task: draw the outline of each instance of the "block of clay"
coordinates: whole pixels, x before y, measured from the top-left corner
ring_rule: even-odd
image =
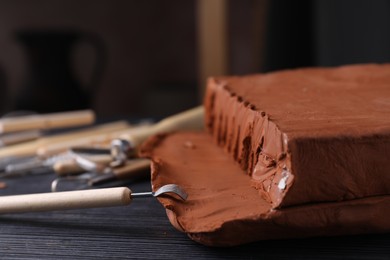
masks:
[[[176,228],[185,232],[194,240],[207,245],[220,246],[230,246],[265,239],[269,239],[390,232],[390,194],[390,65],[356,65],[333,68],[301,69],[241,77],[222,77],[209,79],[205,100],[205,122],[208,133],[177,133],[155,136],[148,140],[140,151],[142,155],[152,158],[152,178],[153,190],[170,183],[175,183],[183,187],[190,195],[187,201],[167,197],[158,199],[166,208],[169,219]]]
[[[372,233],[382,233],[390,231],[390,195],[375,196],[345,201],[316,203],[279,209],[273,209],[272,204],[260,196],[257,190],[251,187],[251,177],[222,149],[213,143],[212,137],[205,133],[187,133],[155,136],[148,140],[144,145],[141,151],[143,155],[153,159],[152,170],[152,185],[154,190],[166,184],[175,183],[181,186],[189,195],[187,201],[168,197],[159,197],[158,200],[165,206],[170,221],[177,229],[187,233],[190,238],[205,245],[216,246],[232,246],[259,240],[270,239],[305,237],[312,236],[327,236]]]
[[[229,154],[252,179],[252,184],[260,193],[263,199],[270,203],[272,208],[278,208],[313,203],[350,201],[369,197],[390,195],[390,64],[379,65],[370,64],[368,65],[353,65],[334,68],[314,68],[282,71],[268,74],[239,77],[222,77],[209,79],[205,101],[206,125],[215,142]]]

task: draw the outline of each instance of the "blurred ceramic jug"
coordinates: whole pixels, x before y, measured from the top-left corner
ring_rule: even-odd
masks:
[[[93,95],[97,88],[102,75],[105,63],[106,48],[101,39],[95,35],[74,30],[21,30],[16,33],[16,38],[25,50],[27,61],[27,70],[21,90],[16,97],[15,104],[15,109],[20,110],[31,110],[43,113],[50,112],[91,108],[91,103]],[[96,57],[93,71],[88,86],[82,86],[81,82],[77,80],[74,74],[75,70],[72,62],[75,46],[82,42],[86,42],[92,46],[96,51]]]

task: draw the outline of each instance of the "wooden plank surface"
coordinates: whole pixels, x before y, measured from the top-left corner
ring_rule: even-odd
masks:
[[[136,199],[130,206],[110,208],[62,211],[43,213],[13,214],[0,216],[0,259],[390,259],[390,234],[342,237],[268,241],[264,241],[231,248],[209,248],[191,241],[186,235],[175,230],[170,224],[161,205],[154,198]],[[7,188],[0,190],[0,195],[8,195],[41,192],[48,192],[55,174],[6,179]],[[149,181],[127,184],[135,192],[149,190],[150,186]]]

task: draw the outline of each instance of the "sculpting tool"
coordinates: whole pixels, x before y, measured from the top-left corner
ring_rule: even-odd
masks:
[[[166,118],[152,125],[142,124],[138,127],[134,127],[124,131],[120,135],[120,141],[118,142],[114,139],[111,143],[113,153],[117,150],[117,155],[120,156],[124,154],[122,150],[126,148],[133,156],[137,154],[137,151],[141,143],[151,136],[157,134],[182,130],[202,130],[203,126],[204,110],[202,106],[200,106]],[[38,149],[40,155],[47,156],[52,153],[48,151],[57,149],[49,149],[47,147],[43,149]],[[117,166],[123,163],[127,158],[128,154],[122,160],[116,159],[113,166]],[[118,139],[117,136],[113,137],[111,134],[112,139],[115,138]],[[124,145],[127,141],[128,145]],[[65,145],[69,145],[69,143],[65,143]],[[61,148],[63,145],[61,142]],[[77,143],[78,146],[81,143]]]
[[[23,156],[39,156],[38,151],[43,148],[48,146],[55,145],[65,144],[69,148],[70,146],[75,140],[87,138],[89,139],[90,143],[99,142],[110,142],[112,137],[112,133],[123,133],[122,130],[129,129],[130,125],[126,121],[122,120],[122,121],[113,122],[83,129],[81,130],[77,130],[56,135],[40,138],[37,140],[11,146],[0,149],[0,158],[14,157]],[[50,154],[46,153],[43,157],[48,157],[54,154]]]
[[[68,160],[62,160],[57,162],[53,164],[53,169],[58,176],[62,176],[69,175],[79,174],[86,171],[76,162],[75,158],[72,158]],[[99,155],[91,155],[87,156],[88,159],[96,163],[107,166],[112,162],[112,158],[111,155],[106,154],[103,154]]]
[[[58,128],[71,127],[85,125],[94,123],[95,117],[95,113],[91,110],[82,110],[80,111],[76,111],[46,114],[21,116],[12,118],[6,118],[0,119],[0,133],[7,133],[20,131],[33,130],[44,130]]]
[[[189,131],[198,130],[202,130],[203,128],[204,109],[202,105],[197,107],[193,108],[166,118],[153,125],[146,129],[142,129],[141,131],[136,131],[125,133],[118,138],[122,139],[127,140],[134,149],[138,149],[141,143],[149,137],[157,134],[166,133],[174,131],[191,130]]]
[[[118,129],[117,131],[103,132],[97,135],[93,135],[72,139],[74,140],[69,140],[65,142],[49,143],[45,145],[40,147],[36,150],[36,154],[41,157],[46,157],[54,155],[65,151],[70,148],[77,147],[90,147],[95,146],[95,148],[104,146],[109,145],[112,140],[124,134],[133,132],[142,131],[147,128],[152,124],[149,122],[142,122],[144,123],[133,125],[127,125],[127,127],[123,129]]]
[[[146,197],[157,197],[166,194],[176,194],[181,199],[186,201],[188,194],[176,184],[169,184],[161,187],[154,192],[149,192],[133,193],[128,187],[123,187],[100,189],[74,191],[70,191],[53,193],[46,193],[22,195],[4,196],[0,196],[0,214],[37,212],[61,210],[81,209],[102,207],[123,206],[129,205],[132,201],[133,198]]]
[[[0,148],[25,142],[35,140],[41,137],[42,135],[40,131],[36,130],[29,130],[27,131],[26,131],[11,133],[0,135]]]
[[[133,147],[137,147],[147,138],[152,135],[160,133],[181,130],[199,130],[203,129],[203,107],[200,106],[169,117],[153,125],[142,125],[138,128],[131,127],[124,121],[116,122],[94,127],[90,129],[84,130],[74,131],[70,133],[41,138],[37,140],[4,148],[0,150],[0,158],[20,156],[35,155],[46,157],[53,155],[53,151],[58,152],[73,146],[78,146],[96,143],[110,142],[114,138],[121,138],[129,141]]]
[[[97,186],[111,182],[115,181],[132,180],[132,181],[146,178],[146,177],[150,176],[150,160],[146,159],[135,159],[129,160],[123,165],[119,167],[114,168],[88,160],[85,158],[79,157],[76,159],[78,161],[78,165],[82,164],[81,168],[84,170],[88,169],[87,172],[79,175],[64,175],[60,176],[54,180],[51,184],[51,191],[55,192],[60,190],[64,190],[64,183],[68,184],[81,182],[84,184],[75,189],[81,189],[89,188],[93,186]]]
[[[147,173],[150,168],[150,159],[132,159],[134,160],[129,160],[126,164],[118,168],[114,168],[107,171],[103,174],[97,175],[96,177],[92,178],[88,181],[88,186],[94,186],[102,184],[116,180],[125,180],[130,179],[134,180],[146,177]]]

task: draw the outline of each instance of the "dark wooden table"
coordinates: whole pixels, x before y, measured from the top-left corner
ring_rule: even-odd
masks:
[[[288,240],[264,241],[231,248],[210,248],[191,241],[186,235],[175,230],[170,224],[161,205],[153,198],[142,198],[134,201],[130,206],[109,208],[50,212],[45,213],[12,214],[0,216],[0,259],[153,259],[300,259],[390,259],[390,234]],[[7,182],[7,188],[0,190],[0,195],[5,195],[44,192],[49,192],[51,181],[56,177],[52,173],[35,176],[27,176],[18,178],[1,180]],[[150,182],[146,180],[141,182],[127,184],[134,192],[150,190]]]

